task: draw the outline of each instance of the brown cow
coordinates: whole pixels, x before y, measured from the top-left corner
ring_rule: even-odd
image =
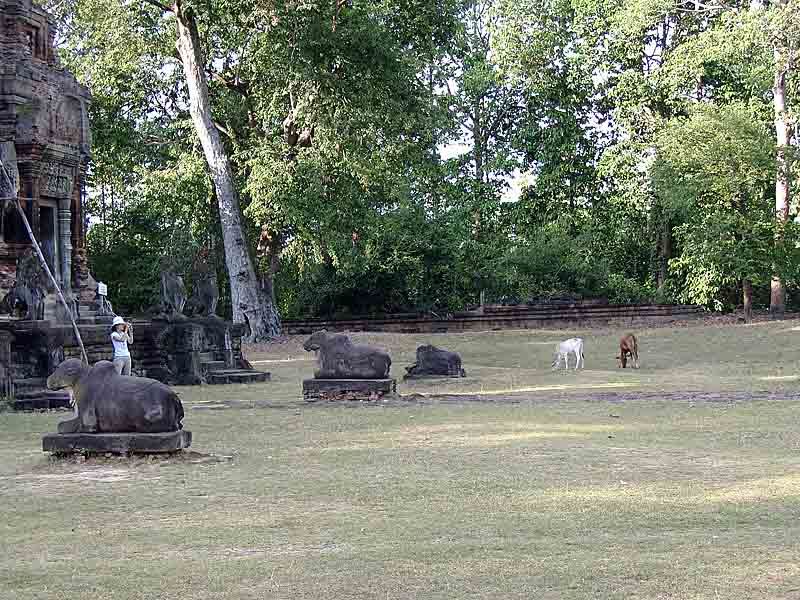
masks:
[[[620,339],[620,354],[616,357],[618,361],[618,368],[626,368],[628,356],[629,354],[634,364],[634,368],[639,368],[638,355],[638,347],[637,338],[632,334],[627,334]]]

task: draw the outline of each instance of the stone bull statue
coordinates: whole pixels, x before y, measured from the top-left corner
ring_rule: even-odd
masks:
[[[315,379],[387,379],[391,365],[391,357],[383,351],[366,345],[355,345],[347,336],[340,334],[331,334],[322,330],[314,333],[303,345],[305,351],[318,351],[319,368],[315,373]]]
[[[431,345],[418,346],[416,353],[416,358],[417,362],[413,365],[406,368],[407,373],[404,378],[411,378],[433,376],[460,377],[465,377],[466,373],[462,367],[461,357],[457,353],[441,349]]]
[[[182,430],[183,407],[176,393],[167,386],[155,380],[141,377],[124,376],[117,374],[112,363],[108,361],[100,361],[90,368],[86,366],[78,359],[68,359],[61,363],[47,380],[47,387],[52,390],[71,388],[77,405],[77,416],[58,424],[58,433],[158,433]]]

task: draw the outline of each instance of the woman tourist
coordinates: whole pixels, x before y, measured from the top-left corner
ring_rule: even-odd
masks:
[[[111,339],[113,347],[113,364],[118,374],[131,376],[131,356],[128,348],[128,344],[133,343],[133,334],[132,325],[126,323],[120,315],[113,318],[112,326]]]

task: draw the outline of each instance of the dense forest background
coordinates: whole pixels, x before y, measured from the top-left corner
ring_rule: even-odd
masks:
[[[216,267],[225,309],[231,312],[217,195],[190,112],[186,76],[176,46],[175,13],[191,10],[202,53],[213,122],[228,157],[261,290],[275,301],[282,318],[402,311],[449,311],[487,300],[519,301],[565,295],[608,298],[611,302],[676,301],[729,310],[745,302],[769,306],[771,281],[786,286],[789,308],[800,306],[800,257],[792,191],[797,191],[797,50],[800,39],[800,3],[795,0],[186,0],[165,5],[149,0],[63,0],[47,3],[58,19],[63,63],[92,89],[93,160],[90,175],[88,247],[93,273],[109,285],[111,300],[126,314],[144,309],[157,298],[161,268],[169,261],[190,281],[199,261]]]

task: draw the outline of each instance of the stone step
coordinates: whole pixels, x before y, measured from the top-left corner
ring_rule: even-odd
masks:
[[[210,362],[216,362],[216,357],[214,353],[212,352],[202,352],[198,354],[199,360],[200,358],[201,363]]]
[[[202,361],[201,364],[201,369],[206,372],[215,372],[222,371],[226,370],[226,366],[225,361]]]
[[[77,319],[77,323],[83,325],[99,325],[106,324],[110,325],[113,320],[113,316],[87,316],[83,314]]]
[[[56,399],[64,397],[69,398],[69,393],[62,390],[56,390],[38,389],[36,390],[31,390],[19,392],[20,391],[15,391],[15,399],[30,399],[39,397],[44,398]]]
[[[224,370],[220,371],[213,371],[208,374],[208,384],[231,384],[238,383],[242,384],[253,383],[259,383],[269,381],[271,376],[270,373],[258,371],[240,370]]]
[[[16,394],[13,403],[13,410],[20,411],[45,410],[63,408],[67,408],[71,407],[69,394],[61,391],[42,391],[38,392],[31,392]]]
[[[28,378],[26,379],[17,379],[13,381],[14,387],[17,392],[24,392],[25,390],[38,389],[42,389],[46,388],[46,378]]]

